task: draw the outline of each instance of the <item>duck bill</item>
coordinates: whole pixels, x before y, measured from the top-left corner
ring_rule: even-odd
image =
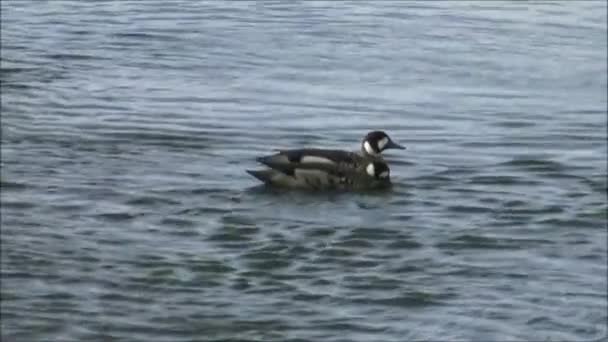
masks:
[[[391,140],[390,140],[385,148],[386,149],[399,149],[404,150],[407,148],[403,146],[396,143]]]

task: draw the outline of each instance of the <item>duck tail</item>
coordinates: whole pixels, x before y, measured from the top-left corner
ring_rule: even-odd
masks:
[[[285,156],[280,154],[276,154],[274,155],[273,155],[261,157],[256,158],[256,161],[269,167],[273,168],[278,169],[290,166],[290,162],[288,158]]]
[[[246,170],[247,174],[248,173],[259,180],[265,183],[270,183],[272,179],[273,171],[271,170]]]

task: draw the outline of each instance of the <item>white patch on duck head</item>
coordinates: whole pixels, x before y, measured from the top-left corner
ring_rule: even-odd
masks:
[[[372,147],[369,141],[366,140],[363,144],[363,147],[366,153],[372,155],[376,155],[376,153]]]
[[[327,158],[315,156],[303,156],[300,162],[304,164],[306,163],[329,164],[334,165],[335,163],[331,160]]]
[[[367,174],[372,177],[375,177],[375,167],[373,163],[371,163],[367,165],[366,170]]]
[[[388,137],[384,137],[378,141],[378,147],[379,151],[383,151],[385,147],[388,143],[389,142],[389,138]]]

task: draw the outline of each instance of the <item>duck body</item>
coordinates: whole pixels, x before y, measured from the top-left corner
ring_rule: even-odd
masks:
[[[309,148],[299,149],[283,150],[278,153],[272,155],[256,158],[257,161],[271,168],[276,169],[303,167],[317,167],[322,166],[326,169],[347,170],[352,170],[357,169],[367,162],[376,161],[382,161],[381,157],[358,153],[340,150],[336,150]]]
[[[359,159],[356,154],[343,151],[315,150],[315,154],[306,154],[304,150],[288,150],[269,156],[258,158],[259,162],[266,165],[270,169],[260,170],[247,170],[248,173],[268,185],[285,188],[317,190],[368,190],[389,187],[390,183],[389,170],[387,164],[381,161]],[[354,157],[352,158],[330,159],[320,156],[321,153],[326,156],[326,152],[343,152],[343,157]],[[300,160],[290,160],[294,155],[301,156]],[[335,157],[335,153],[330,154]]]
[[[340,150],[311,148],[282,150],[274,154],[257,158],[256,160],[270,168],[263,170],[247,170],[248,173],[268,185],[285,188],[317,190],[369,190],[390,187],[390,172],[389,168],[380,155],[382,148],[378,148],[377,141],[363,140],[360,153]],[[388,142],[392,143],[389,148],[403,148],[393,142],[385,135]],[[385,142],[382,147],[389,146],[389,143]]]

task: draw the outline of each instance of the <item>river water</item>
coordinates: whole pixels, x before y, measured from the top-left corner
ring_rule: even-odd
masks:
[[[584,341],[605,338],[607,333],[607,76],[606,1],[497,2],[325,1],[250,2],[246,1],[2,1],[1,108],[2,112],[1,199],[1,332],[3,341],[412,341],[416,340],[509,341],[557,340]],[[365,132],[381,128],[408,150],[387,152],[394,188],[380,193],[309,193],[264,189],[243,170],[257,167],[254,158],[280,148],[310,146],[356,150]]]

